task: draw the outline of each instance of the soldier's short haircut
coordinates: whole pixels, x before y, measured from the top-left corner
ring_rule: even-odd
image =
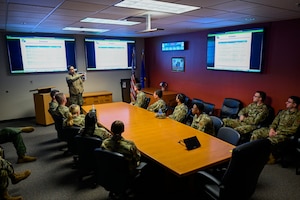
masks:
[[[112,134],[121,135],[124,131],[124,123],[121,121],[117,120],[113,122],[111,126],[111,131],[114,133]]]
[[[142,87],[141,83],[136,83],[135,85],[138,90],[141,90],[142,88]]]
[[[289,98],[293,100],[293,101],[296,105],[296,107],[298,107],[300,103],[300,98],[297,96],[290,96]]]
[[[266,93],[263,91],[256,91],[256,93],[259,93],[261,98],[262,98],[262,102],[264,102],[266,98]]]
[[[156,90],[155,92],[158,97],[161,98],[162,98],[163,94],[162,90]]]
[[[177,95],[177,97],[181,103],[184,103],[185,101],[186,96],[184,94],[180,93]]]
[[[50,96],[53,98],[58,92],[59,94],[59,90],[54,90],[56,89],[52,90],[51,89]]]
[[[195,106],[196,104],[196,106],[199,110],[201,113],[204,109],[204,104],[202,103],[196,102],[198,103],[194,103]]]
[[[57,101],[60,105],[63,101],[64,99],[64,93],[59,93],[55,95],[56,102]]]

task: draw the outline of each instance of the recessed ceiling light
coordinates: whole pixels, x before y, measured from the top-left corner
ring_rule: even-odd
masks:
[[[163,12],[178,14],[184,13],[187,12],[198,9],[200,9],[200,7],[191,6],[179,4],[165,2],[150,0],[125,0],[118,3],[113,6],[129,8],[132,8],[145,10],[149,10]]]
[[[81,31],[92,32],[96,32],[101,33],[109,31],[109,29],[98,29],[90,28],[74,27],[66,27],[64,28],[63,29],[63,30],[76,31]]]
[[[122,25],[126,25],[130,26],[131,25],[135,25],[141,23],[141,22],[128,21],[124,20],[113,20],[109,19],[93,18],[86,18],[80,21],[83,22],[96,23],[109,24]]]

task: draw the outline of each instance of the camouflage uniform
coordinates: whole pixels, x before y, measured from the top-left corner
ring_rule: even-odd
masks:
[[[66,78],[67,83],[69,88],[69,92],[70,96],[69,101],[70,105],[72,104],[76,104],[80,106],[84,105],[83,104],[83,99],[82,94],[84,90],[83,85],[83,80],[81,79],[81,75],[75,73],[72,75],[73,74],[68,74],[68,76]]]
[[[139,107],[143,107],[142,106],[144,103],[146,99],[146,94],[144,92],[140,91],[137,93],[137,96],[136,101],[132,104]]]
[[[0,190],[1,192],[6,190],[8,186],[9,182],[9,176],[11,176],[14,172],[14,170],[12,164],[6,160],[1,157],[0,158]]]
[[[163,113],[166,109],[166,104],[164,100],[162,99],[160,99],[158,100],[147,108],[147,110],[154,112],[158,112],[160,108],[161,109]]]
[[[77,116],[73,116],[73,125],[76,126],[80,127],[84,127],[85,123],[85,115],[83,114],[81,114]],[[63,124],[64,127],[68,126],[67,125],[68,119],[64,119]]]
[[[203,113],[199,115],[199,117],[195,114],[193,118],[193,120],[191,126],[192,127],[200,131],[213,135],[215,135],[214,130],[213,124],[211,119],[208,114]]]
[[[297,110],[293,112],[289,110],[284,110],[279,113],[275,118],[269,128],[263,128],[253,131],[253,133],[251,137],[251,141],[254,140],[264,138],[268,138],[271,142],[273,145],[284,141],[287,139],[296,132],[300,125],[300,111],[298,110]],[[269,131],[271,128],[275,130],[277,134],[275,136],[269,137]]]
[[[12,142],[16,150],[19,157],[22,156],[24,156],[26,152],[26,147],[23,141],[23,139],[20,133],[22,132],[20,128],[15,128],[7,127],[0,130],[0,143]]]
[[[140,159],[141,155],[133,141],[126,140],[122,137],[120,135],[120,139],[115,139],[114,136],[109,138],[108,138],[103,141],[101,147],[108,150],[115,152],[121,153],[129,162],[129,168],[133,174],[135,173],[136,169],[140,162]]]
[[[266,105],[264,104],[258,105],[255,103],[251,103],[246,107],[241,110],[238,114],[238,117],[242,115],[246,116],[244,120],[242,122],[237,119],[233,119],[227,118],[223,119],[224,125],[225,126],[233,128],[239,132],[241,134],[245,134],[257,129],[257,126],[267,118],[268,114],[268,109]]]
[[[62,116],[63,118],[67,119],[69,115],[69,108],[67,106],[59,105],[56,110],[54,114],[58,116]]]
[[[182,104],[184,103],[177,105],[174,110],[172,114],[168,116],[170,118],[180,122],[183,122],[185,118],[188,111],[188,107],[184,104]]]
[[[54,114],[56,109],[57,109],[58,105],[59,104],[55,101],[51,101],[49,104],[49,109],[48,110],[51,115],[53,115]]]
[[[97,137],[98,137],[103,140],[107,138],[111,137],[110,131],[109,133],[105,128],[101,127],[98,127],[98,125],[95,129],[94,133],[93,135]]]

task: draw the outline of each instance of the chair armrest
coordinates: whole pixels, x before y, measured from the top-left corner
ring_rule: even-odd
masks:
[[[148,164],[145,162],[140,162],[139,166],[136,167],[136,170],[141,170]]]
[[[200,180],[201,178],[204,182],[208,182],[209,180],[209,182],[214,184],[219,185],[221,184],[220,180],[215,177],[209,173],[205,171],[198,171],[197,174],[197,178],[198,176]]]

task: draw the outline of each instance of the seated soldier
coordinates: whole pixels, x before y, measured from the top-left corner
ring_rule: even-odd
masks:
[[[21,127],[19,128],[7,127],[0,130],[0,144],[10,142],[12,142],[17,152],[18,158],[17,163],[22,163],[35,161],[36,159],[36,157],[29,156],[25,155],[26,153],[26,147],[23,141],[23,139],[21,133],[24,132],[28,133],[34,131],[34,128],[32,127]]]
[[[192,127],[198,130],[202,131],[211,135],[215,135],[214,130],[213,123],[211,119],[208,114],[203,113],[204,107],[205,106],[201,103],[195,103],[192,108],[192,114],[194,115],[193,120],[191,126]]]
[[[11,183],[14,184],[16,184],[25,179],[31,174],[31,171],[30,170],[26,170],[20,173],[15,173],[12,164],[6,160],[2,157],[4,155],[1,155],[0,158],[0,199],[3,200],[20,200],[24,199],[20,196],[16,196],[14,197],[10,196],[7,189],[9,184],[9,178],[11,179]]]
[[[263,138],[268,138],[273,146],[272,152],[273,152],[270,156],[268,164],[273,164],[275,163],[277,158],[275,157],[278,155],[274,155],[272,154],[276,152],[276,147],[278,144],[283,142],[289,139],[289,137],[296,133],[299,128],[300,124],[300,112],[298,108],[300,102],[300,98],[296,96],[290,96],[287,101],[286,104],[286,110],[284,110],[280,111],[273,121],[269,128],[265,127],[258,129],[254,131],[253,131],[250,141]]]

